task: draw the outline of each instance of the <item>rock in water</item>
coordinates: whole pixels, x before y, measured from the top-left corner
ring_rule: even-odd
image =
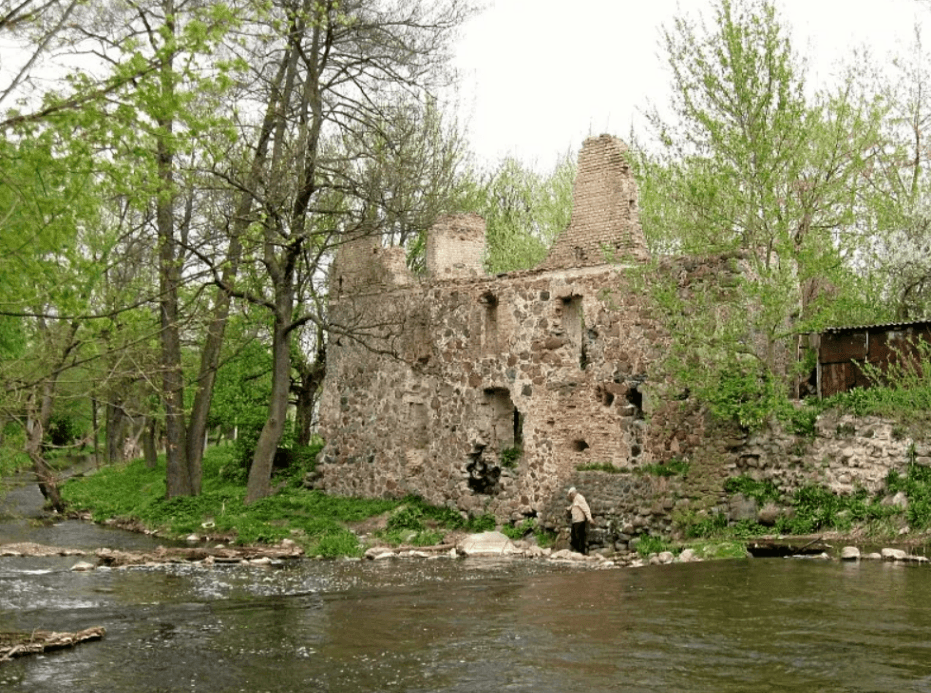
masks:
[[[519,552],[510,539],[502,533],[495,531],[469,535],[460,541],[456,548],[458,552],[466,556],[487,555],[499,555],[510,554]]]
[[[855,561],[860,559],[860,552],[858,548],[853,546],[844,546],[841,551],[841,559],[848,561]]]

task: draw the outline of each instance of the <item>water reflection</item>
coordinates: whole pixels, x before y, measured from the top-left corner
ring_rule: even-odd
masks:
[[[0,624],[4,627],[74,629],[103,624],[109,630],[106,640],[40,658],[18,660],[0,667],[0,684],[16,684],[21,691],[67,690],[72,691],[459,691],[498,690],[521,691],[931,691],[931,568],[877,563],[853,564],[773,559],[707,563],[593,572],[532,562],[424,561],[405,563],[299,562],[279,571],[253,567],[175,567],[74,574],[60,564],[26,567],[15,559],[0,559]]]

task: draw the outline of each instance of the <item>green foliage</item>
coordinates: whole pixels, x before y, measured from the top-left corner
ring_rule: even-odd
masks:
[[[664,365],[679,392],[686,391],[710,408],[717,417],[754,430],[785,410],[796,372],[783,365],[782,355],[796,352],[799,336],[851,315],[855,305],[865,303],[856,270],[847,260],[865,250],[870,240],[856,229],[856,195],[868,165],[864,155],[878,139],[880,113],[868,99],[861,99],[851,80],[844,80],[836,92],[808,93],[804,80],[804,62],[796,55],[775,3],[768,0],[715,0],[707,19],[681,15],[663,32],[663,41],[672,77],[671,120],[656,111],[651,115],[655,149],[636,148],[633,165],[641,192],[641,220],[649,248],[656,254],[721,254],[726,271],[696,276],[685,289],[675,281],[655,281],[656,273],[646,269],[655,303],[674,338]],[[811,290],[826,283],[832,286],[831,294]],[[810,421],[792,418],[803,430]]]
[[[466,524],[465,528],[472,532],[483,532],[495,530],[497,524],[494,516],[489,514],[483,514],[483,515],[472,517]]]
[[[682,476],[687,475],[690,466],[689,461],[673,458],[664,463],[652,464],[642,466],[637,470],[644,474],[663,477]]]
[[[55,447],[64,447],[72,444],[86,432],[86,422],[78,417],[62,413],[52,415],[46,435],[48,443]]]
[[[886,482],[889,493],[904,492],[908,498],[908,505],[906,516],[910,526],[916,529],[923,529],[931,526],[931,469],[911,462],[904,477],[893,470],[887,476]]]
[[[727,493],[732,495],[737,494],[741,494],[749,498],[755,499],[760,505],[764,504],[768,501],[775,501],[779,499],[781,495],[778,489],[771,481],[757,481],[748,476],[740,476],[738,477],[731,477],[726,480],[724,484],[724,488]]]
[[[542,261],[558,234],[569,225],[572,205],[572,191],[576,170],[573,156],[568,152],[548,174],[540,174],[512,158],[505,159],[495,171],[480,178],[473,183],[474,191],[472,196],[464,202],[464,211],[472,211],[482,216],[486,222],[487,253],[486,268],[492,274],[532,268]]]
[[[727,527],[727,518],[725,514],[721,513],[714,513],[709,515],[698,517],[691,515],[683,517],[676,517],[676,523],[687,538],[712,537],[720,536],[724,534]]]
[[[512,524],[503,525],[501,529],[502,533],[511,539],[516,540],[522,539],[527,535],[534,532],[536,525],[536,520],[533,518],[528,518],[516,525]]]
[[[671,550],[671,544],[659,537],[644,535],[639,538],[636,547],[637,553],[641,556],[646,557],[652,554]]]
[[[501,450],[500,461],[501,467],[509,469],[513,469],[517,467],[517,464],[523,452],[522,447],[518,445]]]

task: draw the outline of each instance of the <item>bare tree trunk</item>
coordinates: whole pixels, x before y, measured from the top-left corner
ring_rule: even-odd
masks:
[[[175,236],[174,213],[175,190],[174,177],[173,117],[169,114],[156,119],[157,129],[156,151],[159,188],[156,205],[156,222],[159,245],[159,283],[160,287],[162,396],[165,412],[166,450],[166,492],[168,498],[195,495],[201,490],[194,485],[195,479],[199,482],[200,474],[192,475],[187,454],[187,438],[184,407],[184,387],[179,319],[178,291],[181,281],[182,259]],[[174,79],[172,61],[169,56],[161,66],[161,93],[167,104],[174,99]],[[171,34],[175,32],[173,0],[165,0],[165,30]]]
[[[146,419],[144,432],[142,437],[144,458],[147,468],[152,469],[157,466],[158,450],[158,418],[150,416]]]
[[[63,512],[65,508],[58,487],[57,479],[53,469],[48,464],[44,456],[43,446],[44,434],[48,427],[52,414],[57,381],[66,364],[69,355],[76,345],[75,337],[78,329],[77,322],[71,324],[58,361],[54,365],[48,378],[41,384],[36,395],[30,397],[27,407],[25,450],[31,461],[40,490],[49,506],[56,512]],[[40,331],[48,335],[49,331],[44,320],[40,320],[39,325]]]
[[[326,371],[326,349],[323,340],[324,336],[322,330],[318,330],[318,348],[313,361],[301,360],[296,366],[300,378],[294,387],[296,398],[295,433],[295,441],[297,445],[306,446],[310,443],[313,421],[314,410],[317,399],[317,393],[323,381]]]
[[[290,319],[293,309],[293,299],[294,295],[293,278],[286,272],[283,281],[275,282],[278,295],[272,346],[273,362],[272,387],[268,417],[261,431],[249,472],[245,502],[250,503],[270,495],[270,482],[274,456],[283,433],[288,408],[291,364],[290,353]]]
[[[26,444],[26,451],[32,463],[35,476],[40,490],[50,508],[57,512],[63,512],[65,508],[59,490],[55,472],[48,464],[44,457],[42,444],[46,427],[50,418],[52,402],[52,386],[47,384],[43,388],[40,405],[38,411],[30,412],[27,416],[26,429],[27,433]]]
[[[114,464],[124,461],[124,443],[126,436],[126,419],[125,412],[119,402],[108,402],[106,410],[106,438],[107,460],[108,464]]]

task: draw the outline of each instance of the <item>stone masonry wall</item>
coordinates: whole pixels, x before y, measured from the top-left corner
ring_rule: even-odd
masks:
[[[787,495],[808,484],[825,485],[838,493],[879,492],[890,469],[903,472],[916,448],[918,462],[931,465],[931,447],[917,447],[888,421],[824,415],[812,440],[774,430],[749,436],[710,419],[688,393],[672,390],[656,368],[668,341],[668,329],[650,310],[644,282],[667,281],[688,306],[693,292],[724,292],[749,271],[741,255],[668,258],[644,271],[645,246],[637,217],[636,190],[620,141],[605,136],[587,140],[581,154],[572,221],[540,268],[488,278],[481,268],[485,224],[472,214],[441,222],[428,238],[427,279],[414,278],[406,268],[402,249],[382,248],[374,237],[360,237],[343,246],[333,269],[330,314],[334,327],[327,353],[328,367],[320,405],[321,431],[326,443],[319,462],[323,488],[331,493],[375,497],[412,495],[474,515],[492,512],[501,522],[535,515],[544,527],[565,529],[566,489],[575,485],[589,500],[595,519],[591,535],[594,546],[622,544],[637,534],[673,534],[680,519],[728,511],[724,480],[744,474],[772,482]],[[655,476],[656,467],[677,459],[689,462],[686,476]]]
[[[333,279],[342,289],[330,304],[331,318],[345,333],[329,344],[327,374],[321,401],[321,432],[327,443],[321,455],[322,486],[330,492],[349,495],[402,496],[411,492],[470,514],[492,513],[503,521],[534,515],[551,524],[561,521],[561,500],[579,466],[606,465],[619,470],[634,470],[689,454],[703,439],[705,420],[689,403],[670,402],[651,372],[666,342],[666,332],[651,313],[638,269],[646,251],[636,212],[636,188],[620,141],[604,136],[586,141],[580,159],[572,222],[540,268],[497,277],[479,276],[477,247],[485,228],[476,216],[460,216],[439,223],[428,241],[428,279],[419,282],[391,264],[392,255],[364,240],[346,246],[337,261]],[[686,259],[666,263],[663,272],[685,289],[691,281],[731,273],[726,258]],[[628,264],[605,261],[607,247]]]
[[[882,490],[888,473],[893,470],[905,473],[915,441],[900,431],[893,422],[876,417],[860,417],[827,413],[817,419],[814,438],[793,435],[777,429],[764,431],[750,436],[737,452],[734,472],[738,475],[746,475],[760,481],[771,481],[784,493],[791,494],[803,486],[816,485],[827,487],[837,494],[845,495],[863,489],[874,495]],[[920,456],[919,463],[931,466],[931,457]],[[919,443],[919,452],[927,447]]]

